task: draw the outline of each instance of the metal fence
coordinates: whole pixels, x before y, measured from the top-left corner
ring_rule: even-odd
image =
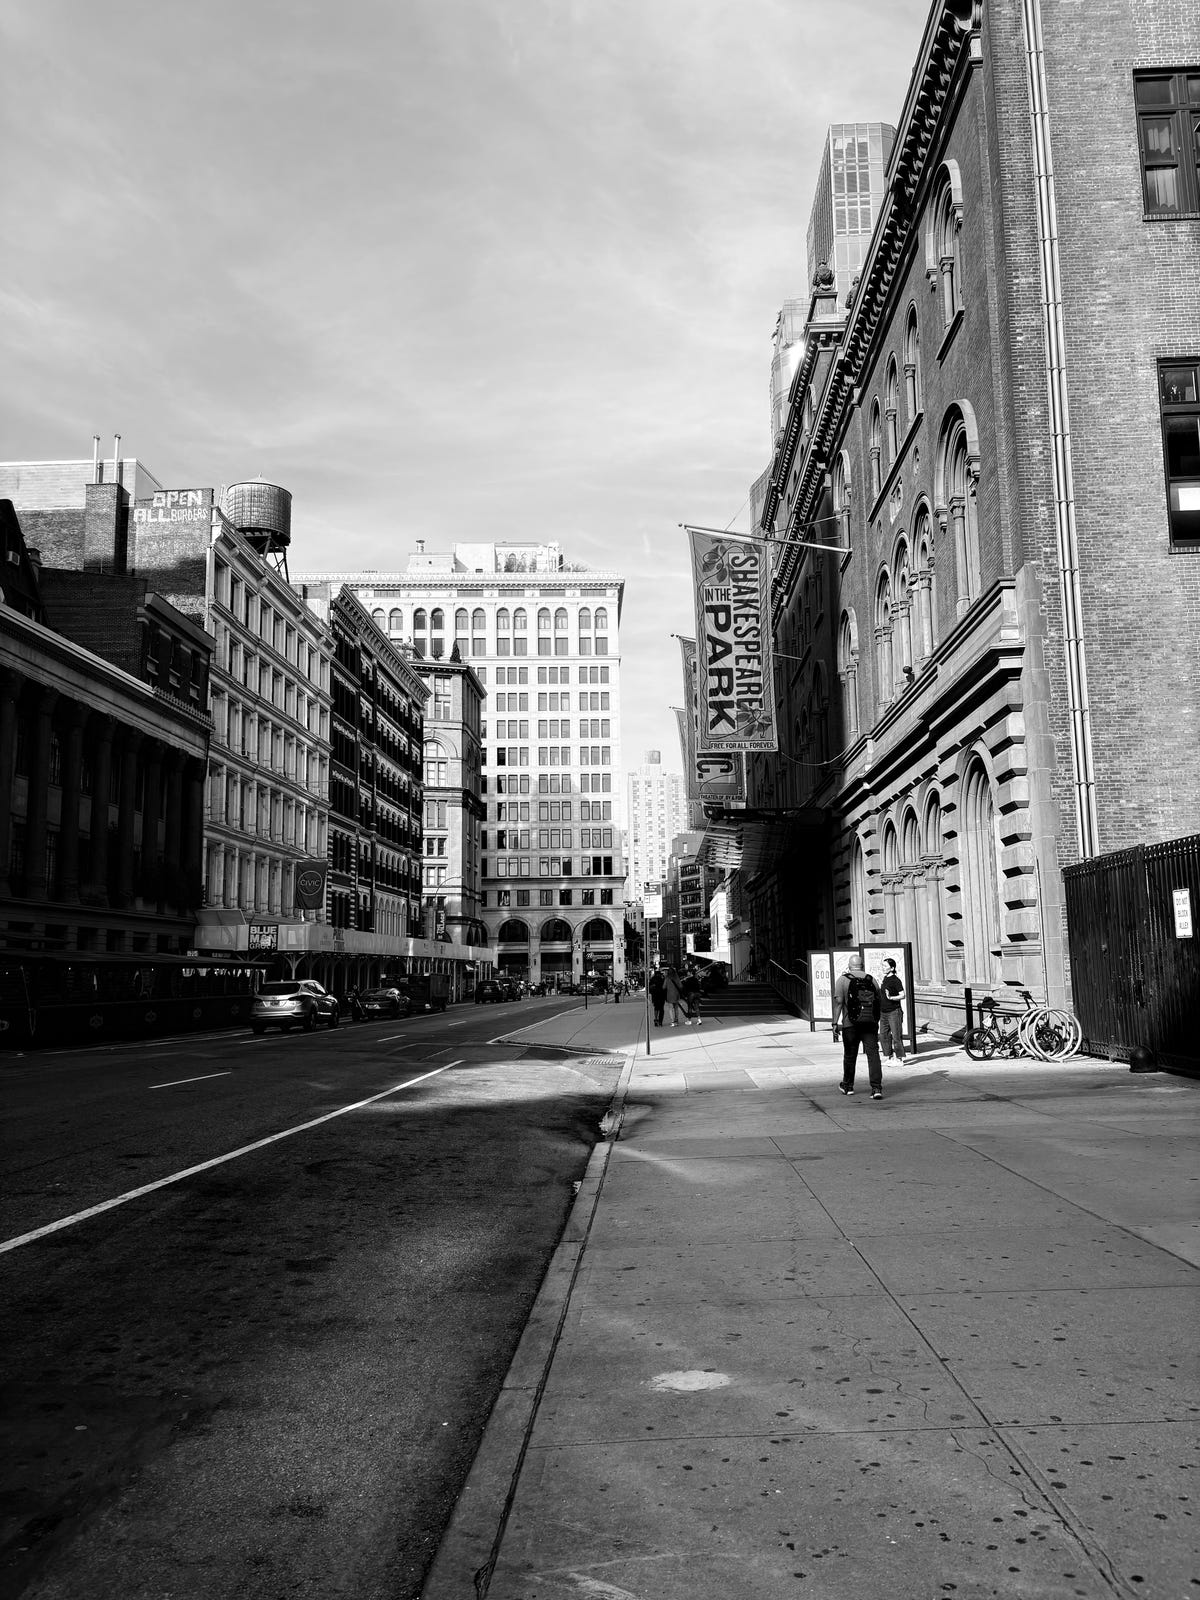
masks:
[[[1200,907],[1200,834],[1180,839],[1108,854],[1064,869],[1074,1006],[1090,1052],[1124,1059],[1138,1046],[1151,1050],[1162,1067],[1200,1074],[1200,950],[1190,922]]]

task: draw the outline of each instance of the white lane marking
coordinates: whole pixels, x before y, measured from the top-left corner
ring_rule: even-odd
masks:
[[[225,1071],[186,1078],[182,1080],[176,1080],[147,1086],[151,1089],[156,1089],[207,1080],[213,1078],[226,1075],[231,1075],[233,1069],[226,1069]]]
[[[377,1043],[381,1043],[394,1042],[396,1039],[405,1038],[407,1035],[393,1035],[376,1040]]]
[[[35,1240],[66,1228],[136,1199],[294,1135],[310,1129],[388,1097],[445,1071],[458,1062],[451,1062],[365,1099],[239,1148],[138,1188],[22,1235],[0,1242],[0,1253],[5,1253]]]

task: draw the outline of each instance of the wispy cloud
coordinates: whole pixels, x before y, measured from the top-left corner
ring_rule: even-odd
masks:
[[[403,565],[414,538],[556,538],[576,559],[625,572],[625,759],[652,745],[676,755],[677,652],[670,631],[691,631],[681,519],[724,525],[737,515],[768,454],[768,344],[780,301],[805,289],[804,230],[828,121],[896,117],[925,15],[926,1],[712,0],[360,0],[184,5],[47,0],[6,17],[7,94],[0,108],[6,238],[0,450],[6,457],[88,456],[92,431],[114,430],[169,483],[216,484],[260,472],[294,491],[294,563],[305,568]]]

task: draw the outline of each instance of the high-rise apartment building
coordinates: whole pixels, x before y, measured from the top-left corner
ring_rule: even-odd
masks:
[[[673,838],[688,827],[688,818],[685,786],[682,774],[663,771],[660,750],[647,750],[642,764],[627,776],[627,852],[629,864],[628,900],[639,903],[645,883],[665,881]]]
[[[831,124],[828,131],[806,237],[808,284],[823,263],[832,269],[839,301],[844,299],[863,264],[885,192],[885,171],[895,138],[895,128],[882,122]]]
[[[481,731],[483,819],[480,836],[480,916],[488,929],[499,968],[539,981],[578,978],[587,967],[624,977],[624,860],[621,793],[619,624],[625,579],[568,565],[557,544],[457,544],[447,552],[427,552],[420,541],[404,572],[326,575],[352,589],[389,637],[408,642],[415,656],[433,662],[449,659],[454,649],[470,664],[488,694]]]

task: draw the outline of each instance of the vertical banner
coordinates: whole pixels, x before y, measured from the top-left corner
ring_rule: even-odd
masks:
[[[701,813],[690,820],[693,826],[703,826],[703,805],[744,806],[746,798],[744,757],[739,750],[700,751],[697,747],[697,729],[700,701],[697,667],[697,648],[695,640],[680,637],[686,710],[678,712],[685,767],[685,786],[690,806],[694,801]]]
[[[775,716],[770,605],[771,564],[769,543],[730,535],[713,535],[689,527],[695,597],[699,707],[697,742],[699,751],[776,751],[779,747]]]

